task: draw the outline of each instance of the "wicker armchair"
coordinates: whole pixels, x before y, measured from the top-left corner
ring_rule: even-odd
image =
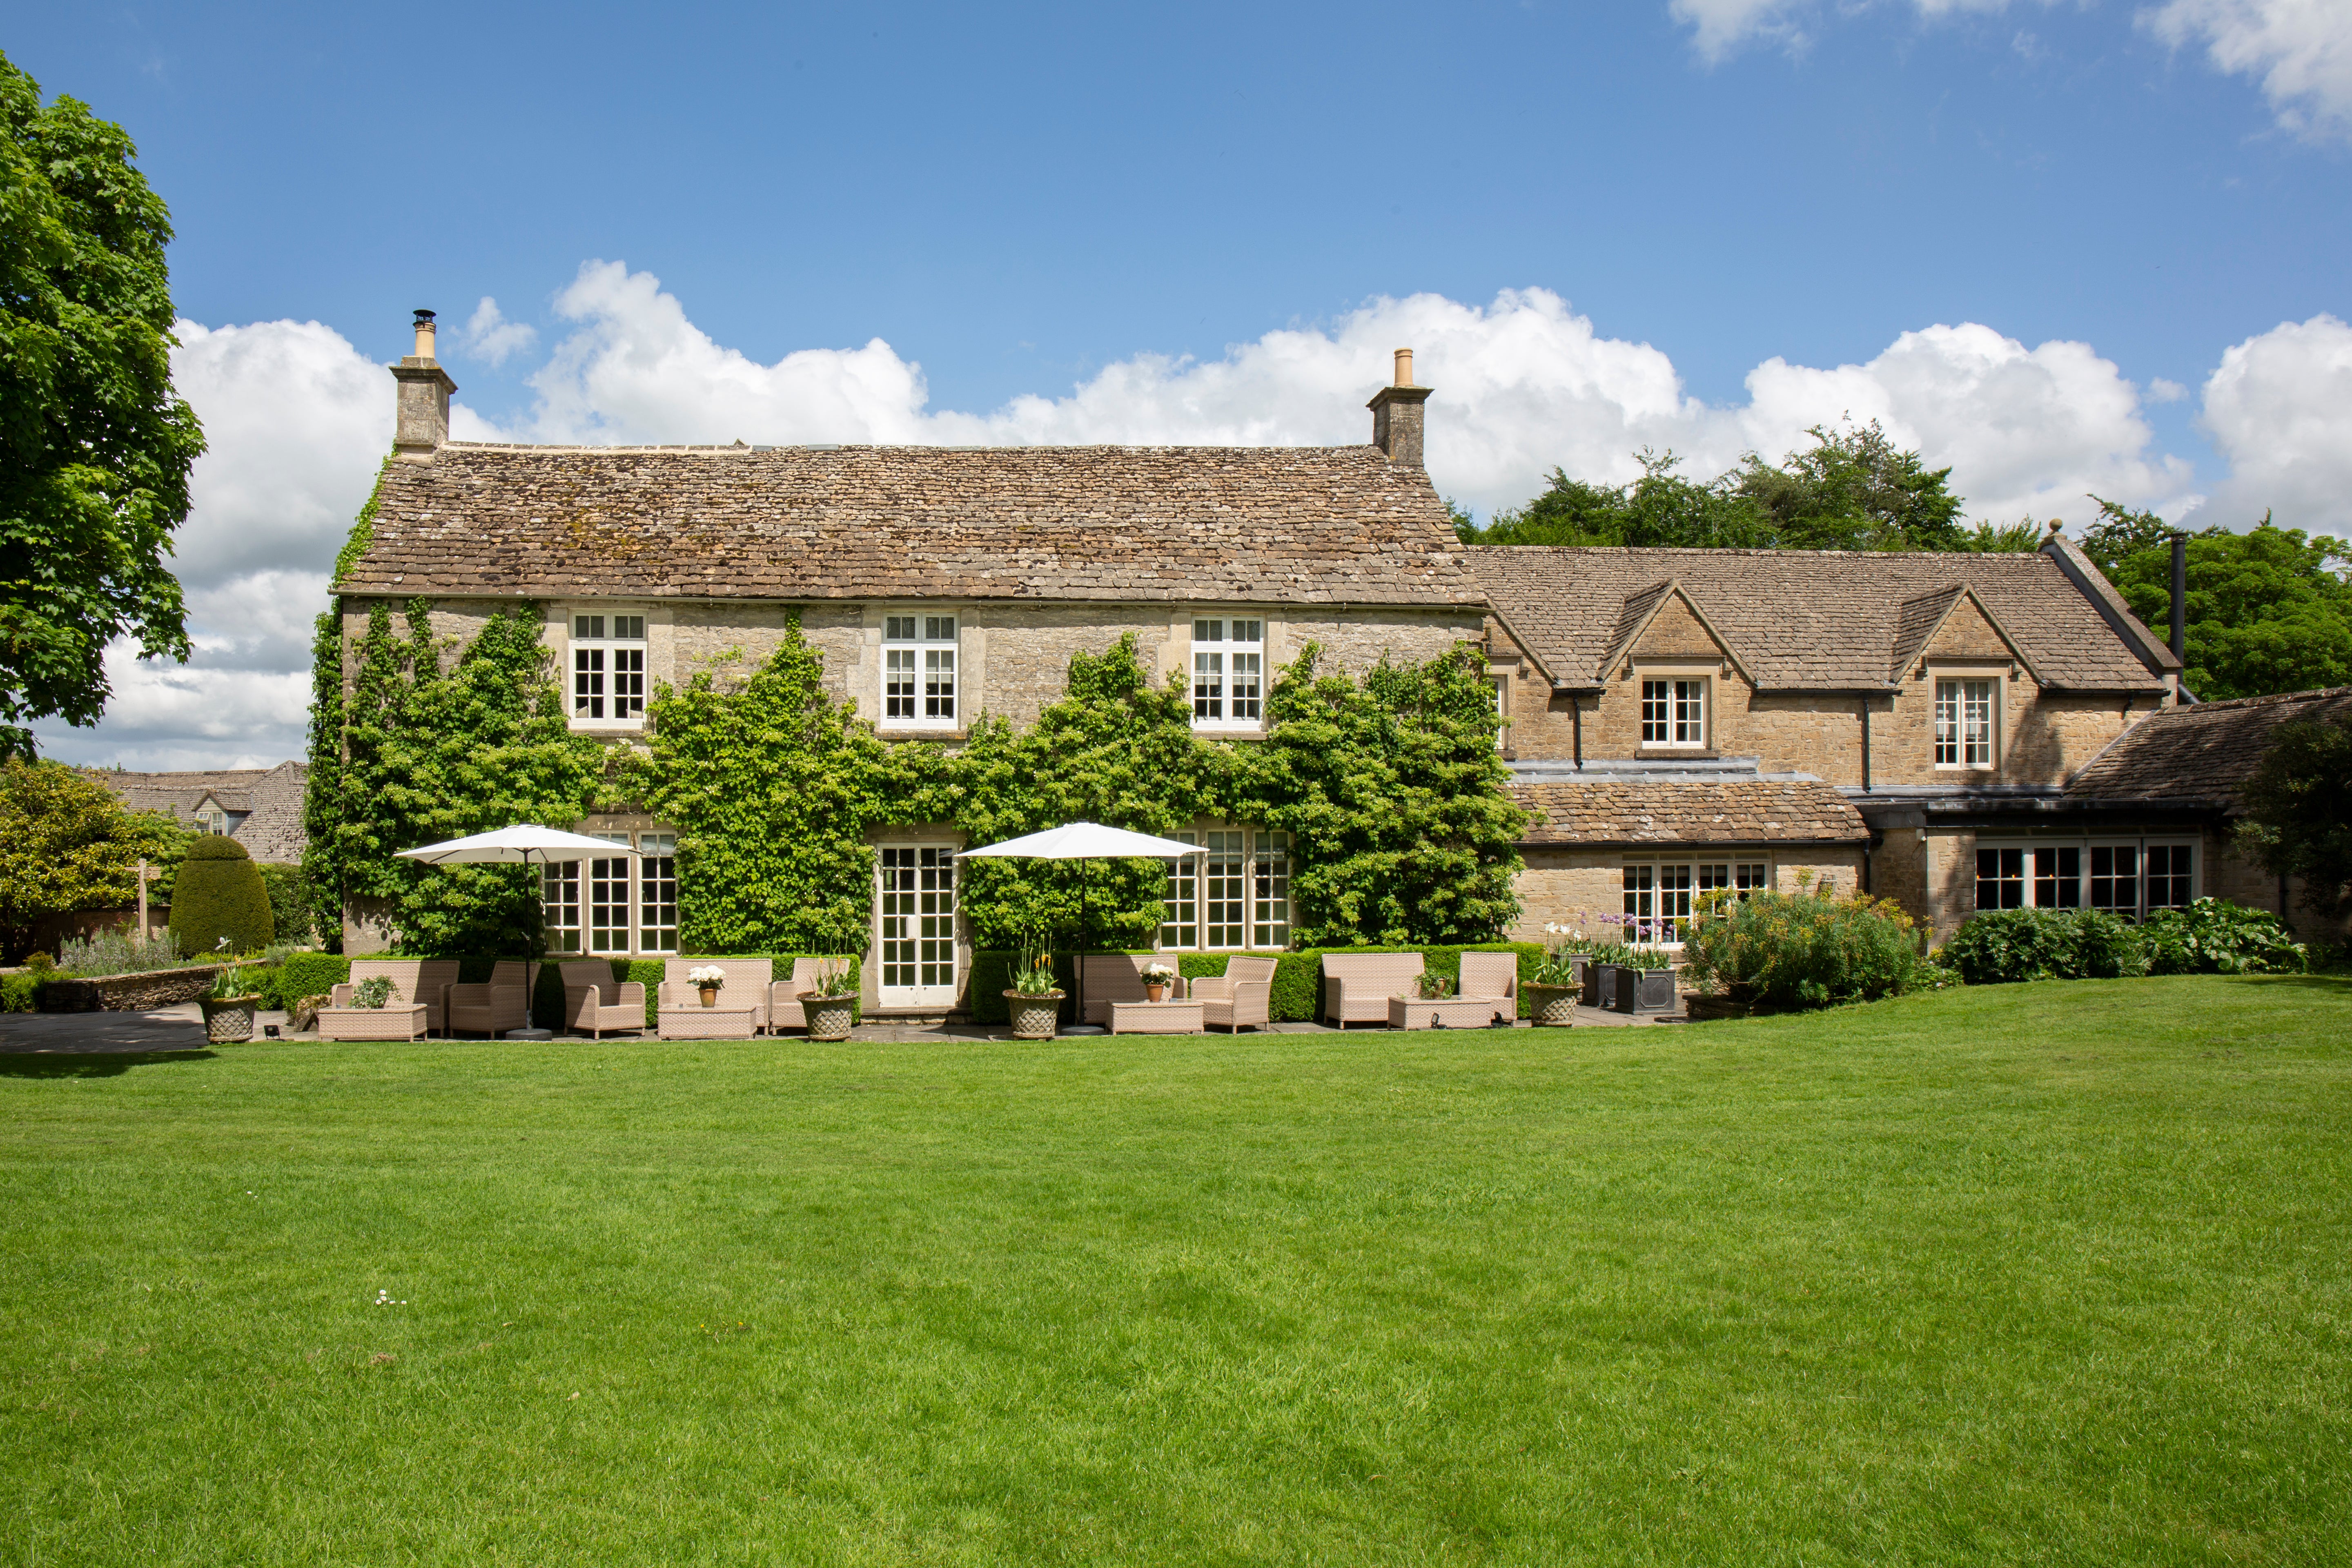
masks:
[[[1165,963],[1173,970],[1173,962],[1153,954],[1083,954],[1080,992],[1085,1000],[1085,1021],[1108,1025],[1113,1003],[1142,1003],[1149,1000],[1142,977],[1144,968],[1155,963]],[[1169,1000],[1186,999],[1185,983],[1180,974],[1171,979]]]
[[[646,1027],[646,995],[642,983],[615,981],[610,963],[599,960],[564,963],[561,966],[564,997],[563,1018],[566,1027],[576,1032],[586,1031],[599,1040],[606,1030],[633,1031],[642,1036]]]
[[[666,962],[665,973],[656,992],[658,1006],[684,1006],[699,1005],[699,992],[686,977],[695,968],[718,968],[725,972],[725,982],[719,993],[719,1005],[730,1008],[752,1010],[754,1033],[773,1030],[771,1005],[773,963],[768,959],[670,958]]]
[[[1349,1023],[1367,1021],[1389,1022],[1389,999],[1411,989],[1426,966],[1423,953],[1326,953],[1321,961],[1324,987],[1323,1015],[1326,1021],[1338,1023],[1343,1030]]]
[[[1191,996],[1202,1004],[1204,1024],[1235,1032],[1244,1025],[1263,1028],[1270,1023],[1270,994],[1278,962],[1273,958],[1235,955],[1228,958],[1223,976],[1194,978],[1191,983]]]
[[[498,960],[489,982],[450,984],[443,994],[446,1033],[453,1036],[460,1031],[478,1032],[492,1037],[508,1030],[530,1027],[530,1000],[527,987],[528,965],[520,960]]]
[[[1509,1022],[1517,1019],[1518,1005],[1518,959],[1515,953],[1462,953],[1457,994],[1462,1001],[1494,1002],[1496,1015]]]

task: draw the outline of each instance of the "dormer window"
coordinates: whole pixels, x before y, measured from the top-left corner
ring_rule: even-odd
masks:
[[[885,616],[882,728],[954,728],[958,721],[958,617],[954,615],[891,615]]]
[[[573,725],[636,727],[642,724],[645,701],[646,642],[644,616],[583,614],[573,616],[572,642]]]
[[[1196,728],[1258,729],[1263,723],[1263,659],[1265,622],[1256,618],[1202,617],[1194,619],[1192,639],[1193,721]]]
[[[1936,767],[1954,769],[1991,769],[1996,763],[1998,703],[1995,679],[1939,679],[1936,684]]]
[[[1706,744],[1707,681],[1703,678],[1660,678],[1642,680],[1642,745],[1699,748]]]

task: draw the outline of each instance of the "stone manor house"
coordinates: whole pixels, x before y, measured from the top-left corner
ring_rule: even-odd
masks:
[[[1426,388],[1400,350],[1395,382],[1374,394],[1368,445],[1306,447],[556,447],[451,442],[450,380],[420,319],[416,353],[399,363],[396,456],[380,486],[372,543],[335,587],[352,637],[376,600],[429,597],[436,632],[464,637],[504,601],[540,600],[577,731],[606,739],[637,734],[655,683],[679,682],[723,654],[763,659],[793,614],[825,658],[826,681],[889,738],[955,741],[981,710],[1027,721],[1061,692],[1070,657],[1134,633],[1152,669],[1188,671],[1200,729],[1242,741],[1259,734],[1270,673],[1311,639],[1357,672],[1386,654],[1420,660],[1466,639],[1484,647],[1516,795],[1530,813],[1517,938],[1554,922],[1675,918],[1708,889],[1795,886],[1801,873],[1895,898],[1944,936],[1978,908],[2059,904],[2143,912],[2213,890],[2272,907],[2287,897],[2226,860],[2227,799],[2146,793],[2119,757],[2137,731],[2180,708],[2179,661],[2055,528],[2038,553],[1992,555],[1462,547],[1422,462]],[[936,1013],[958,1003],[971,938],[957,914],[954,824],[908,825],[879,832],[868,1007]],[[660,820],[608,816],[569,826],[612,842],[612,857],[552,869],[546,881],[552,947],[613,954],[677,952],[675,832]],[[1288,844],[1251,823],[1200,822],[1192,838],[1209,852],[1171,870],[1161,946],[1205,950],[1286,946]],[[381,947],[386,932],[347,910],[347,950]]]

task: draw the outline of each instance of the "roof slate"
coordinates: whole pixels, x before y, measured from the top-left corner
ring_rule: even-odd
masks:
[[[1755,779],[1638,780],[1580,777],[1573,780],[1510,783],[1511,797],[1534,818],[1522,839],[1529,846],[1828,843],[1867,842],[1869,832],[1859,813],[1832,785],[1822,781]]]
[[[2352,686],[2159,709],[2120,735],[2074,775],[2064,791],[2067,796],[2208,802],[2234,806],[2241,803],[2243,785],[2252,778],[2277,725],[2296,721],[2352,721]]]
[[[558,447],[448,443],[427,461],[391,463],[380,483],[372,543],[338,586],[343,594],[625,596],[807,600],[933,596],[998,599],[1482,605],[1485,595],[1466,571],[1445,510],[1421,468],[1391,463],[1376,447]]]
[[[1467,563],[1497,613],[1554,679],[1576,686],[1601,685],[1622,651],[1616,647],[1669,582],[1678,585],[1765,690],[1886,689],[1907,645],[1914,654],[1965,586],[1995,616],[2047,686],[2074,689],[2153,692],[2164,684],[2046,554],[1819,552],[1657,548],[1496,546],[1469,549]]]
[[[253,769],[152,773],[97,769],[86,770],[89,777],[115,793],[129,809],[162,811],[187,827],[200,826],[194,812],[208,795],[224,811],[247,813],[232,835],[256,861],[299,863],[308,844],[302,811],[307,783],[307,764],[289,761],[270,769]]]

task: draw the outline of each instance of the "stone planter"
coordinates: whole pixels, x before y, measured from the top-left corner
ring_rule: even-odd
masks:
[[[1538,1026],[1568,1026],[1573,1023],[1573,1011],[1580,994],[1580,987],[1574,985],[1551,985],[1528,983],[1522,985],[1522,992],[1527,1001],[1530,1021]]]
[[[1609,1005],[1603,987],[1602,974],[1604,971],[1615,967],[1598,963],[1588,959],[1581,962],[1580,980],[1582,1005],[1595,1008],[1604,1007]]]
[[[259,996],[255,994],[230,998],[200,997],[199,1002],[205,1022],[207,1039],[210,1043],[248,1042],[254,1037]]]
[[[807,1037],[815,1041],[845,1041],[850,1037],[857,998],[850,996],[823,998],[804,995],[799,999],[803,1011]]]
[[[1027,995],[1009,989],[1004,992],[1013,1036],[1023,1039],[1053,1039],[1057,1034],[1060,1005],[1066,994],[1057,991],[1037,995]]]
[[[1660,1015],[1673,1012],[1678,996],[1674,970],[1640,970],[1622,965],[1599,965],[1604,1006],[1628,1015]]]

